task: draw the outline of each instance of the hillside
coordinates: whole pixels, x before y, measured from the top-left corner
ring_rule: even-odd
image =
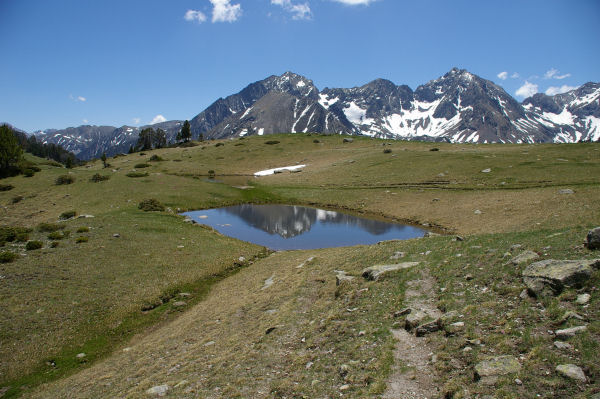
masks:
[[[25,239],[6,242],[2,250],[20,254],[14,261],[0,264],[1,304],[0,391],[6,397],[154,397],[164,390],[166,397],[397,397],[416,382],[422,395],[460,398],[493,395],[509,398],[587,398],[599,392],[600,363],[596,356],[600,336],[598,287],[600,276],[596,269],[584,283],[555,295],[535,297],[524,294],[523,270],[534,261],[549,259],[598,259],[600,254],[581,246],[589,229],[600,226],[600,147],[598,143],[485,145],[395,141],[356,136],[281,134],[204,142],[190,148],[170,148],[110,158],[106,169],[99,160],[69,171],[37,160],[42,171],[29,178],[21,176],[1,180],[14,188],[0,192],[1,225],[30,228]],[[280,203],[308,205],[426,226],[443,235],[364,246],[270,253],[264,248],[225,237],[209,228],[185,222],[176,212],[241,203]],[[405,308],[448,316],[443,329],[420,336],[405,332]],[[477,377],[482,361],[508,355],[519,366],[493,379]],[[367,266],[419,262],[378,281],[367,281],[360,275]],[[556,366],[572,363],[583,370],[585,382],[563,376]],[[301,172],[254,177],[256,171],[305,164]],[[151,197],[165,205],[164,211],[144,212],[137,205]],[[586,324],[587,330],[561,341],[554,331]],[[25,251],[26,239],[42,241],[42,249]],[[59,222],[60,214],[74,210],[80,217]],[[55,184],[59,176],[73,177],[72,184]],[[341,273],[351,277],[337,286]],[[590,295],[586,302],[577,302],[582,293]],[[529,250],[527,261],[515,259]]]

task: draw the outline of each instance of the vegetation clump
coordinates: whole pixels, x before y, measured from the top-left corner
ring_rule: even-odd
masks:
[[[18,254],[15,253],[11,251],[1,251],[0,254],[0,263],[8,263],[12,262],[16,259],[18,258]]]
[[[66,230],[62,231],[55,231],[48,234],[47,238],[51,240],[60,240],[68,238],[70,234],[70,231]]]
[[[147,163],[139,163],[135,165],[134,168],[138,169],[150,167],[151,165]]]
[[[155,154],[150,157],[149,162],[158,162],[163,161],[165,160],[161,157]]]
[[[43,243],[41,241],[33,240],[27,242],[25,249],[29,251],[30,250],[37,250],[42,248],[43,247]]]
[[[74,183],[75,179],[73,176],[67,175],[61,175],[56,178],[55,183],[57,185],[66,185]]]
[[[386,153],[391,153],[392,151],[391,149],[387,148],[383,150],[383,153],[388,154]]]
[[[24,199],[24,196],[20,195],[16,195],[18,196],[13,197],[11,201],[12,204],[14,204],[18,203]]]
[[[102,175],[98,173],[95,173],[90,179],[91,182],[95,182],[95,183],[103,181],[109,180],[110,176],[111,175]]]
[[[7,226],[0,226],[0,246],[4,246],[6,242],[12,242],[16,241],[21,242],[27,241],[28,237],[28,233],[32,230],[25,228],[21,227]]]
[[[281,142],[277,140],[268,140],[270,141],[266,141],[265,144],[269,145],[273,145],[278,144]]]
[[[225,146],[224,145],[224,143],[220,142],[218,143],[216,143],[215,147]]]
[[[135,178],[146,177],[150,175],[146,172],[136,172],[132,171],[128,173],[127,172],[126,176],[131,178]]]
[[[165,206],[157,200],[155,199],[145,199],[138,204],[138,208],[144,211],[163,211],[165,210]]]
[[[65,228],[65,226],[61,224],[53,223],[42,223],[37,226],[37,230],[40,232],[52,232],[60,230]]]
[[[59,246],[60,243],[57,241],[52,241],[50,245],[51,248],[55,248]]]
[[[75,217],[77,213],[75,213],[77,212],[73,210],[71,211],[67,211],[60,214],[59,219],[64,220],[71,219]]]
[[[15,187],[9,184],[5,185],[4,184],[0,184],[0,191],[9,191],[13,189]]]
[[[23,176],[26,177],[33,177],[35,173],[35,171],[34,170],[30,168],[27,168],[23,170]]]
[[[210,178],[214,178],[216,176],[216,172],[214,170],[210,169],[209,171],[208,169],[208,175]]]
[[[76,232],[79,233],[86,233],[90,231],[89,227],[85,226],[82,226],[78,228]]]
[[[77,244],[82,243],[88,242],[89,240],[90,239],[86,236],[78,236],[75,241]]]

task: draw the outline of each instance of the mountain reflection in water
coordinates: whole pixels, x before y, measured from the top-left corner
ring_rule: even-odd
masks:
[[[197,222],[209,225],[223,234],[278,250],[285,249],[306,249],[332,247],[374,243],[382,240],[415,238],[423,235],[425,231],[416,227],[385,222],[349,215],[344,213],[300,206],[278,205],[258,205],[246,204],[235,206],[184,213]]]

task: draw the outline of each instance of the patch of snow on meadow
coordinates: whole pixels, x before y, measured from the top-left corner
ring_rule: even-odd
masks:
[[[286,170],[291,171],[303,168],[307,165],[297,165],[295,166],[289,166],[270,169],[259,171],[254,173],[254,176],[264,176],[271,175],[279,171],[283,171]]]

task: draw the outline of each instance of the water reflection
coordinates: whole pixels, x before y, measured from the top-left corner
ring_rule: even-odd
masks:
[[[243,240],[266,246],[273,249],[301,249],[320,248],[374,243],[378,241],[393,239],[405,239],[423,236],[424,230],[411,226],[389,223],[350,215],[344,213],[300,206],[276,205],[258,205],[246,204],[244,205],[184,213],[199,223],[207,224],[224,234]]]

